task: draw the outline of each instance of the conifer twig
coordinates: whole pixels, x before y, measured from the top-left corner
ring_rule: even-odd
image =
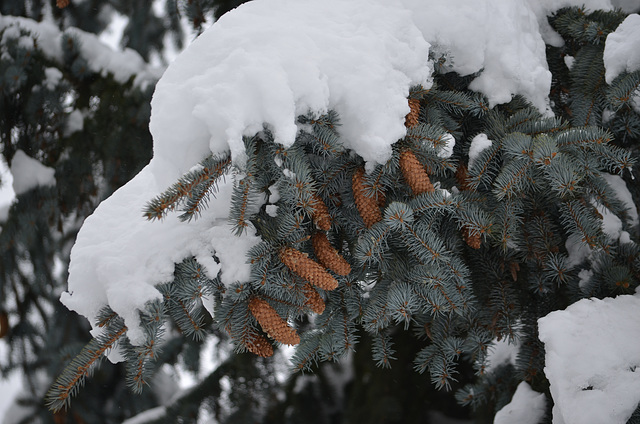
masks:
[[[57,379],[49,390],[45,397],[46,404],[52,412],[57,412],[69,405],[72,396],[74,396],[83,384],[85,379],[91,372],[94,366],[109,349],[113,348],[115,344],[127,331],[127,327],[123,325],[117,332],[98,338],[93,338],[71,362]]]

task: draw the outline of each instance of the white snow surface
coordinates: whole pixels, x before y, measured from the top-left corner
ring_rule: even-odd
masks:
[[[429,88],[432,66],[428,59],[429,45],[412,22],[411,13],[396,0],[297,0],[259,0],[244,4],[223,17],[197,39],[167,70],[158,84],[152,103],[151,130],[154,136],[154,153],[171,159],[173,164],[185,170],[207,153],[230,150],[235,160],[241,162],[244,155],[243,135],[254,135],[268,122],[278,143],[288,146],[293,144],[297,132],[296,117],[309,111],[321,113],[333,108],[339,113],[342,125],[340,129],[346,147],[353,148],[372,164],[385,162],[391,156],[391,144],[405,135],[404,116],[410,111],[406,98],[412,85],[422,84]],[[186,150],[176,141],[190,138],[190,149]]]
[[[512,398],[511,402],[498,411],[494,418],[494,424],[538,424],[542,421],[546,414],[546,399],[544,393],[539,393],[533,390],[528,383],[523,381],[518,386]]]
[[[553,312],[538,320],[540,340],[545,343],[545,374],[549,380],[551,394],[554,400],[553,424],[625,424],[640,401],[640,324],[640,290],[634,295],[622,295],[615,298],[595,299],[584,299],[569,306],[566,310]]]
[[[198,38],[170,65],[157,85],[153,99],[150,127],[154,140],[154,159],[130,182],[107,199],[84,224],[72,249],[68,291],[60,298],[65,305],[93,321],[99,309],[107,304],[124,318],[133,344],[143,342],[136,311],[148,301],[161,298],[154,285],[171,280],[175,262],[192,255],[199,258],[220,257],[223,282],[247,279],[246,251],[260,239],[250,232],[239,238],[231,235],[227,220],[233,174],[220,187],[221,192],[197,221],[182,224],[173,213],[161,222],[147,222],[140,212],[148,202],[209,154],[230,151],[235,163],[241,167],[245,158],[242,135],[252,135],[268,125],[278,142],[290,147],[298,130],[296,116],[310,111],[319,114],[334,109],[340,114],[342,143],[364,158],[369,168],[390,158],[392,144],[405,135],[404,116],[410,111],[406,98],[412,85],[431,86],[433,69],[428,52],[447,53],[449,69],[464,75],[479,73],[471,86],[487,96],[491,105],[509,101],[515,93],[523,95],[542,111],[547,109],[551,77],[546,64],[544,39],[552,36],[540,23],[545,14],[563,6],[584,4],[584,0],[434,0],[427,2],[419,0],[256,0],[240,6],[224,16]],[[59,52],[59,31],[31,21],[28,25],[52,35],[41,37],[44,51]],[[95,62],[107,67],[114,63],[97,48]],[[588,4],[611,9],[609,0],[591,0]],[[127,73],[141,68],[117,61]],[[208,262],[209,272],[216,272],[219,265]],[[93,46],[82,36],[83,46]],[[7,24],[4,16],[0,27]]]
[[[17,150],[12,160],[10,170],[13,177],[13,189],[16,195],[22,194],[38,186],[54,186],[56,182],[55,179],[55,170],[42,164],[37,160],[28,156],[23,150]]]
[[[517,356],[520,349],[520,344],[515,340],[510,341],[507,337],[500,340],[494,339],[489,346],[486,361],[485,373],[493,373],[499,366],[504,365],[508,363],[514,365],[516,364]]]
[[[107,304],[124,319],[129,329],[127,334],[133,343],[143,343],[144,336],[138,324],[138,312],[147,301],[162,300],[154,285],[173,280],[174,264],[191,255],[203,258],[217,253],[225,270],[222,275],[222,282],[229,284],[236,278],[242,280],[248,277],[250,269],[246,261],[246,251],[260,240],[250,233],[231,239],[231,229],[226,220],[228,215],[232,189],[231,179],[220,183],[217,198],[198,220],[182,223],[175,214],[170,214],[162,221],[148,222],[141,213],[147,201],[165,188],[158,185],[151,170],[152,163],[126,185],[101,204],[85,222],[72,249],[68,291],[62,294],[61,301],[69,308],[87,317],[93,323],[99,310]],[[205,266],[212,263],[201,260]]]
[[[625,72],[631,72],[640,69],[640,15],[636,14],[630,14],[618,27],[615,31],[609,34],[605,42],[605,47],[603,57],[605,68],[605,80],[610,85],[616,77]]]
[[[470,170],[479,156],[483,151],[492,146],[492,141],[488,138],[486,134],[482,133],[475,136],[472,140],[469,149],[468,158],[469,156],[468,167]]]

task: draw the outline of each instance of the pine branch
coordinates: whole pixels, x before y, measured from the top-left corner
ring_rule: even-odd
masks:
[[[127,327],[123,325],[118,331],[93,338],[71,362],[56,380],[45,396],[45,401],[49,409],[54,413],[68,407],[73,396],[75,396],[84,383],[85,378],[88,377],[107,351],[115,346],[116,342],[126,333]]]
[[[148,202],[144,210],[144,216],[150,220],[163,218],[170,211],[174,210],[183,203],[187,205],[187,209],[181,218],[183,220],[189,220],[198,214],[201,207],[201,203],[206,202],[206,199],[210,192],[215,192],[215,185],[219,178],[225,174],[231,165],[231,155],[228,153],[220,157],[210,156],[203,160],[196,169],[190,171],[184,175],[175,183],[163,193],[152,200]]]

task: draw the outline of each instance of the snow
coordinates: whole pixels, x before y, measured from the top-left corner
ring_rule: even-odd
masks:
[[[8,215],[11,203],[15,197],[15,194],[12,186],[13,178],[5,161],[3,156],[0,155],[0,223],[4,222],[8,219]]]
[[[615,31],[609,34],[606,39],[603,57],[605,68],[605,80],[610,85],[616,77],[625,72],[631,72],[640,69],[640,15],[636,14],[630,14],[618,27]]]
[[[0,397],[0,424],[5,423],[6,419],[3,420],[2,417],[6,417],[13,404],[16,397],[22,393],[22,375],[18,372],[15,371],[4,376],[6,378],[0,378],[0,393],[3,393]],[[0,343],[0,358],[6,357],[9,347],[3,339]]]
[[[406,99],[412,86],[431,87],[433,66],[428,53],[446,53],[448,69],[464,75],[478,74],[471,86],[487,96],[491,105],[510,101],[513,95],[522,94],[543,112],[547,110],[551,78],[546,61],[544,39],[548,35],[541,23],[545,14],[560,7],[584,2],[565,0],[528,1],[522,0],[303,0],[256,0],[242,5],[223,16],[170,65],[158,83],[152,101],[150,129],[154,139],[154,158],[135,178],[100,205],[85,222],[72,249],[68,291],[61,296],[62,303],[93,321],[100,308],[107,304],[124,318],[133,344],[143,342],[136,313],[146,302],[161,298],[154,285],[172,280],[174,263],[193,255],[203,261],[211,274],[221,270],[224,284],[249,278],[246,252],[260,240],[251,228],[241,237],[232,236],[228,221],[231,188],[238,175],[231,173],[220,185],[220,192],[198,219],[189,223],[180,222],[174,213],[159,222],[147,222],[140,213],[146,204],[209,154],[230,151],[235,164],[242,169],[245,159],[243,135],[253,135],[267,126],[284,147],[292,145],[299,130],[295,118],[300,114],[321,114],[334,109],[341,117],[341,143],[364,159],[368,169],[390,158],[392,144],[405,135],[404,117],[410,111]],[[93,38],[81,35],[82,44],[92,65],[124,75],[146,70],[132,52],[115,53]],[[61,36],[57,29],[30,22],[46,34],[43,48],[55,55],[60,50],[53,38]],[[472,159],[491,143],[484,134],[472,141]],[[450,155],[455,141],[451,135],[443,154]],[[611,8],[610,2],[593,0],[589,3]],[[214,255],[220,259],[219,264],[209,259]]]
[[[487,134],[482,133],[475,136],[472,140],[470,145],[468,154],[469,158],[468,165],[468,169],[472,169],[475,162],[481,153],[488,148],[492,147],[492,141],[488,139]]]
[[[16,195],[22,194],[38,186],[55,186],[55,170],[43,165],[37,160],[30,157],[22,150],[17,150],[12,160],[10,171],[13,177],[13,189]]]
[[[214,152],[230,150],[236,161],[242,161],[244,150],[241,135],[253,135],[268,122],[278,143],[288,146],[293,144],[297,130],[295,118],[310,111],[321,113],[333,108],[340,114],[345,145],[357,151],[371,164],[384,162],[391,156],[391,144],[405,135],[404,116],[410,111],[406,99],[411,86],[421,84],[430,88],[432,67],[428,59],[429,45],[412,22],[410,11],[400,7],[397,1],[352,0],[347,2],[310,0],[263,0],[245,4],[224,16],[196,40],[167,70],[158,85],[152,103],[151,130],[153,134],[156,154],[164,156],[169,152],[181,154],[172,161],[180,167],[182,156],[186,161],[182,167],[190,166],[196,161],[176,148],[176,140],[185,140],[185,130],[191,135],[194,127],[199,127],[192,151],[199,158],[209,149]]]
[[[249,232],[241,237],[236,237],[232,244],[216,239],[230,230],[230,226],[225,219],[228,215],[232,189],[231,177],[220,183],[216,201],[212,202],[199,219],[189,223],[180,221],[175,214],[170,214],[162,221],[148,222],[141,214],[147,201],[166,188],[159,186],[151,170],[153,162],[131,181],[98,206],[94,214],[87,218],[71,252],[68,291],[62,294],[61,301],[69,308],[87,317],[93,323],[99,310],[107,304],[124,319],[129,329],[127,334],[133,343],[143,343],[144,337],[138,322],[138,310],[143,308],[146,302],[163,299],[154,285],[173,280],[174,264],[189,256],[212,256],[216,251],[228,269],[222,280],[228,283],[236,276],[243,277],[247,275],[246,253],[259,239]],[[214,250],[214,246],[224,248],[219,252]]]
[[[438,156],[444,158],[448,158],[452,156],[454,147],[455,145],[455,139],[452,134],[447,134],[444,136],[445,146],[438,152]]]
[[[554,400],[553,424],[625,424],[640,401],[640,304],[640,290],[634,295],[622,295],[615,298],[595,299],[584,299],[571,305],[565,310],[552,312],[539,320],[539,338],[545,345],[545,373],[550,383],[550,391]]]
[[[544,394],[534,391],[527,382],[522,381],[518,386],[514,394],[510,403],[506,405],[496,413],[494,420],[494,424],[540,424],[546,415],[546,399]]]
[[[490,373],[494,371],[498,366],[508,364],[515,365],[517,357],[520,347],[518,341],[511,341],[507,338],[503,338],[499,340],[494,339],[488,349],[486,360],[485,372]]]
[[[82,112],[78,109],[74,109],[69,115],[66,122],[65,127],[64,135],[68,136],[74,133],[83,129],[84,125],[84,116]]]
[[[152,408],[138,414],[122,422],[122,424],[142,424],[150,422],[150,421],[159,420],[165,417],[168,409],[164,406],[157,406],[159,407]]]
[[[4,32],[4,39],[19,37],[18,27],[25,29],[37,35],[37,45],[48,58],[58,63],[63,63],[62,41],[64,35],[70,35],[78,40],[79,44],[80,55],[86,60],[91,70],[104,75],[111,73],[116,81],[123,83],[134,75],[136,84],[143,85],[149,82],[154,82],[160,77],[162,69],[149,66],[137,52],[128,48],[118,51],[113,49],[107,45],[96,35],[82,31],[76,28],[69,28],[64,32],[59,29],[55,23],[47,21],[38,22],[28,18],[0,15],[0,30],[6,29],[10,32]]]
[[[62,72],[58,68],[49,67],[44,70],[45,74],[45,78],[44,85],[50,90],[54,90],[63,76]]]
[[[602,175],[609,185],[614,191],[618,199],[623,202],[626,207],[626,210],[628,214],[628,222],[633,228],[639,224],[638,210],[631,193],[628,188],[624,180],[618,175],[603,173]]]

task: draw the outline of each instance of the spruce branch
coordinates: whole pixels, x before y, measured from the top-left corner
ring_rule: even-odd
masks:
[[[391,368],[391,362],[398,359],[394,356],[396,352],[393,346],[394,344],[390,336],[387,331],[381,331],[373,337],[372,356],[375,361],[377,366],[383,368]]]
[[[189,220],[197,215],[201,208],[201,204],[206,201],[207,197],[211,192],[215,192],[215,185],[219,178],[225,174],[231,165],[231,157],[229,153],[217,157],[212,155],[200,162],[199,166],[195,169],[186,173],[175,183],[160,195],[148,202],[143,212],[145,217],[150,220],[159,219],[163,218],[168,212],[174,210],[184,203],[188,208],[181,217],[182,220]]]
[[[126,333],[127,327],[122,324],[120,328],[114,332],[105,334],[92,339],[82,350],[69,364],[57,378],[45,396],[45,401],[48,408],[55,413],[69,406],[72,397],[76,395],[84,383],[86,377],[91,375],[92,372],[107,351],[115,346],[116,342]]]
[[[574,200],[561,203],[560,208],[562,215],[562,223],[569,231],[577,235],[580,240],[591,248],[598,246],[603,246],[602,237],[602,231],[600,223],[596,216],[592,207],[588,207],[579,201]]]
[[[632,72],[622,74],[615,79],[607,90],[607,99],[613,111],[616,112],[625,107],[631,107],[632,101],[639,95],[638,91],[640,88],[640,69]]]

